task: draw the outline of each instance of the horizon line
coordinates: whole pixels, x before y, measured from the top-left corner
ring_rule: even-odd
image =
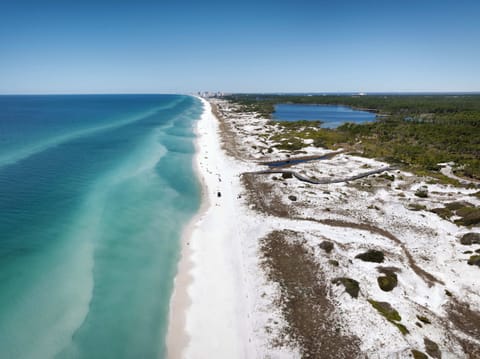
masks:
[[[100,95],[198,95],[199,93],[210,94],[222,93],[226,95],[311,95],[384,95],[407,94],[430,95],[480,95],[480,90],[476,91],[445,91],[441,90],[425,91],[318,91],[306,92],[270,91],[247,92],[243,91],[234,92],[230,91],[213,90],[198,90],[200,91],[180,92],[98,92],[82,92],[76,93],[72,92],[58,93],[60,92],[44,93],[33,92],[17,93],[0,93],[0,96],[77,96]]]

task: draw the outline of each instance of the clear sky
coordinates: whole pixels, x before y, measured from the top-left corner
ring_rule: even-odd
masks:
[[[72,0],[1,0],[0,5],[0,93],[138,93],[191,92],[202,90],[237,92],[461,91],[480,91],[480,1],[382,0],[278,1],[216,1]]]

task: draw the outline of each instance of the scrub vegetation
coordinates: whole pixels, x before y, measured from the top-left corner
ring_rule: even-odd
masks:
[[[392,307],[389,303],[385,302],[381,302],[369,299],[369,302],[377,311],[391,323],[396,326],[403,335],[405,335],[409,333],[408,329],[404,325],[398,322],[402,320],[400,315],[397,310]]]
[[[353,108],[371,111],[377,113],[377,121],[368,123],[358,124],[347,123],[335,129],[319,128],[319,122],[304,121],[292,122],[277,122],[283,129],[282,133],[274,136],[273,140],[277,141],[276,148],[282,150],[297,151],[306,146],[304,139],[312,139],[314,145],[320,147],[334,148],[350,146],[367,157],[379,158],[399,165],[418,174],[427,174],[448,182],[448,179],[440,174],[438,163],[455,162],[454,171],[459,176],[480,180],[480,95],[414,95],[362,96],[317,96],[267,95],[232,95],[227,98],[239,104],[239,109],[243,112],[256,112],[261,116],[271,118],[275,104],[283,103],[296,104],[320,104],[345,105]]]

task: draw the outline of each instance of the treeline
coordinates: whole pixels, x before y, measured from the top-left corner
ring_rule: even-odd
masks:
[[[378,114],[391,115],[401,115],[419,120],[419,115],[435,115],[429,121],[449,121],[468,121],[480,126],[480,95],[376,95],[370,96],[310,95],[282,95],[236,94],[225,97],[239,104],[246,110],[255,111],[269,117],[274,111],[274,104],[316,104],[343,105],[358,109],[372,111]]]
[[[473,178],[480,179],[480,127],[469,123],[452,122],[438,123],[405,121],[399,118],[389,118],[366,124],[344,124],[335,130],[339,133],[344,134],[350,143],[361,141],[364,154],[370,157],[381,157],[394,162],[398,162],[413,168],[431,171],[439,171],[438,163],[447,162],[455,162],[460,175]]]
[[[255,111],[264,116],[271,116],[274,110],[274,105],[279,103],[344,105],[359,109],[367,109],[383,116],[378,116],[375,122],[360,124],[345,124],[334,130],[324,129],[308,132],[318,146],[331,147],[341,143],[356,144],[360,143],[361,149],[365,155],[403,164],[410,169],[422,171],[438,171],[437,163],[453,161],[457,164],[457,174],[480,180],[480,95],[460,95],[456,96],[436,95],[343,96],[249,95],[233,95],[228,98],[239,104],[243,111]],[[305,138],[304,126],[281,123],[292,137]],[[294,143],[302,144],[301,140]]]

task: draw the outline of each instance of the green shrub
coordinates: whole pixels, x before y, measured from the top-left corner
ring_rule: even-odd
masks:
[[[384,256],[383,252],[376,250],[368,250],[368,251],[357,255],[355,258],[359,259],[363,261],[379,263],[382,263],[384,260]]]
[[[476,225],[476,224],[480,223],[480,208],[470,207],[466,207],[462,209],[457,211],[456,210],[456,214],[462,217],[461,219],[455,221],[456,224],[460,224],[466,226]]]
[[[411,350],[414,359],[428,359],[428,356],[422,352],[414,349]]]
[[[380,302],[369,299],[369,303],[383,316],[391,323],[396,326],[403,335],[405,335],[409,333],[408,329],[404,325],[400,323],[401,317],[397,310],[396,310],[387,302]]]
[[[480,255],[472,255],[469,259],[467,263],[470,265],[475,265],[480,267]]]
[[[383,178],[390,181],[394,181],[395,180],[395,176],[393,175],[389,175],[388,173],[384,173],[382,174],[377,177],[382,178]]]
[[[445,204],[445,207],[452,211],[456,211],[466,207],[471,207],[473,206],[469,203],[464,201],[458,201],[456,202],[452,202]]]
[[[403,335],[405,335],[409,334],[409,331],[403,324],[394,322],[391,324],[394,324],[399,330]]]
[[[423,323],[426,324],[431,324],[431,322],[427,317],[423,316],[421,316],[417,315],[417,319]]]
[[[332,280],[332,283],[337,284],[341,284],[345,287],[345,291],[353,298],[358,298],[359,288],[359,282],[353,279],[345,277],[340,277]]]
[[[461,237],[460,242],[463,245],[469,245],[476,244],[480,244],[480,233],[477,233],[471,232],[465,234]]]
[[[438,344],[431,340],[425,337],[424,340],[425,349],[428,355],[429,355],[433,358],[440,359],[442,358],[441,352],[439,347]]]
[[[408,209],[412,211],[417,211],[426,210],[427,207],[423,205],[415,203],[411,203],[413,204],[409,204]]]
[[[336,267],[340,266],[339,265],[339,262],[336,260],[329,260],[328,263]]]
[[[435,208],[429,211],[436,214],[443,219],[449,220],[448,219],[454,214],[448,208],[440,207],[439,208]]]
[[[369,303],[383,316],[388,320],[391,321],[401,321],[401,317],[397,310],[396,310],[387,302],[381,302],[369,299]]]
[[[384,276],[377,277],[377,281],[379,286],[383,291],[387,291],[387,292],[392,290],[397,286],[398,282],[397,276],[395,273],[391,273]]]
[[[421,186],[423,187],[418,188],[415,193],[415,196],[422,198],[427,198],[428,196],[428,190],[426,186]]]
[[[333,249],[335,244],[330,241],[325,240],[320,243],[319,247],[325,251],[325,252],[330,253]]]

